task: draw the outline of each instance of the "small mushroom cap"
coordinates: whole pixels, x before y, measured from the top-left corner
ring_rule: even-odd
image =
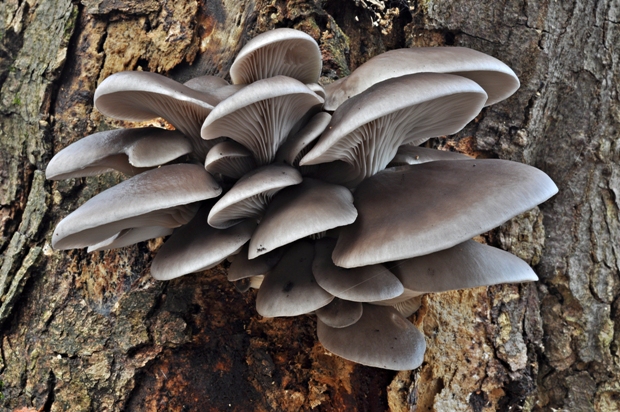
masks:
[[[227,272],[227,277],[229,281],[235,281],[251,277],[265,275],[271,271],[281,259],[287,249],[286,247],[279,248],[269,253],[260,256],[254,259],[248,259],[249,242],[247,243],[235,257],[230,267]]]
[[[254,82],[221,102],[216,107],[205,120],[201,132],[202,137],[208,140],[226,136],[243,145],[251,151],[259,165],[264,165],[272,162],[278,149],[292,131],[299,127],[298,123],[310,112],[319,110],[324,101],[301,82],[282,75]]]
[[[311,149],[312,145],[325,129],[331,120],[331,115],[325,112],[319,112],[297,133],[286,140],[279,149],[276,155],[276,162],[282,162],[297,167],[301,158]]]
[[[363,314],[359,321],[349,327],[341,328],[333,328],[328,326],[318,318],[317,323],[317,333],[319,341],[329,351],[348,360],[365,365],[393,370],[411,370],[420,366],[423,362],[426,345],[423,334],[394,308],[369,304],[363,304]]]
[[[256,226],[254,222],[248,220],[225,230],[221,230],[210,227],[207,223],[208,207],[203,207],[192,221],[177,230],[159,250],[151,265],[151,275],[158,280],[170,280],[190,273],[199,272],[214,267],[233,254],[247,242]]]
[[[399,146],[397,153],[387,166],[390,167],[405,165],[411,165],[425,163],[440,160],[469,160],[473,158],[461,153],[444,150],[431,149],[407,144]]]
[[[271,164],[255,170],[242,177],[210,210],[208,223],[213,227],[223,229],[231,226],[246,218],[260,219],[272,196],[285,187],[302,183],[302,178],[299,171],[289,166],[280,164]]]
[[[405,317],[409,317],[419,310],[421,306],[422,302],[422,295],[413,297],[401,302],[399,302],[393,305],[394,309],[395,309]]]
[[[251,40],[241,49],[230,69],[230,75],[234,84],[248,84],[266,78],[282,75],[294,78],[304,83],[317,83],[321,73],[322,63],[322,58],[320,50],[315,40],[305,33],[294,29],[281,28],[262,33]]]
[[[233,141],[224,141],[214,145],[209,151],[206,157],[205,164],[205,169],[210,173],[214,175],[220,174],[234,179],[238,179],[256,167],[256,163],[250,151],[242,145]]]
[[[430,293],[507,283],[517,283],[538,280],[537,276],[527,263],[515,256],[505,251],[478,243],[472,240],[468,240],[451,248],[426,255],[394,262],[387,265],[390,269],[401,281],[406,288],[423,293]]]
[[[122,231],[110,238],[102,242],[88,247],[87,252],[89,253],[97,251],[107,250],[125,247],[141,242],[152,239],[167,236],[173,233],[173,229],[159,226],[148,226],[145,227],[126,229]]]
[[[259,314],[266,317],[296,316],[312,312],[328,304],[333,300],[333,296],[318,286],[312,273],[312,262],[314,254],[314,249],[311,243],[304,241],[300,241],[291,246],[270,274],[266,275],[259,290],[256,301],[256,307]]]
[[[488,96],[485,106],[493,104],[505,99],[513,94],[519,87],[519,80],[513,71],[505,64],[497,59],[480,52],[471,49],[459,47],[424,47],[420,48],[399,49],[386,52],[374,57],[359,67],[349,76],[339,80],[325,87],[327,96],[324,110],[333,111],[345,101],[369,88],[374,84],[381,82],[387,79],[415,73],[446,73],[459,75],[475,81],[484,88]]]
[[[432,137],[456,133],[478,114],[486,100],[486,92],[476,83],[463,77],[446,74],[430,73],[420,73],[390,79],[374,85],[364,92],[346,101],[334,113],[330,123],[315,145],[300,161],[300,165],[311,165],[342,160],[354,166],[355,176],[343,176],[339,183],[354,186],[366,178],[385,168],[402,144],[418,145]]]
[[[218,196],[221,192],[220,186],[201,166],[190,164],[178,164],[157,168],[135,176],[93,197],[59,223],[52,237],[52,248],[57,249],[67,249],[87,247],[103,241],[126,229],[137,227],[152,226],[177,227],[190,221],[198,209],[197,202]]]
[[[335,298],[331,303],[317,310],[316,314],[319,319],[328,326],[334,328],[341,328],[353,325],[355,323],[361,318],[363,311],[363,307],[362,303],[349,301]]]
[[[358,302],[369,302],[390,299],[401,295],[404,290],[403,286],[396,276],[382,265],[371,265],[350,269],[340,268],[333,263],[331,256],[337,240],[329,238],[324,238],[315,242],[315,257],[313,263],[313,272],[318,285],[338,298]]]
[[[357,213],[353,205],[353,196],[349,190],[341,186],[329,184],[313,179],[304,179],[301,184],[285,188],[276,195],[268,206],[264,216],[250,242],[249,251],[249,258],[252,259],[277,248],[308,236],[353,223],[357,217]]]
[[[487,159],[483,160],[438,161],[386,170],[364,181],[355,191],[355,206],[360,214],[354,224],[342,228],[333,256],[335,265],[349,268],[420,256],[446,249],[491,229],[546,200],[557,193],[557,187],[545,173],[531,166],[503,160]]]
[[[86,136],[65,148],[56,154],[49,163],[46,170],[46,178],[53,180],[57,180],[96,175],[113,170],[132,175],[142,172],[146,168],[155,167],[169,162],[192,151],[191,143],[179,132],[153,128],[140,128],[136,129],[125,129],[105,131]]]
[[[227,81],[222,78],[216,76],[208,75],[196,77],[184,82],[183,85],[197,91],[208,94],[218,90],[223,87],[231,85]]]

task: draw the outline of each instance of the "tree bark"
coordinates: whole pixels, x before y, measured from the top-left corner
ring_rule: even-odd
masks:
[[[620,248],[619,85],[620,4],[618,0],[584,1],[409,1],[222,0],[199,2],[193,0],[4,0],[0,5],[0,367],[4,410],[85,411],[323,410],[462,411],[527,410],[620,411],[619,331],[614,328],[620,317]],[[59,220],[90,197],[123,179],[117,174],[52,183],[44,179],[45,166],[53,154],[70,143],[96,131],[127,124],[102,117],[92,106],[93,91],[102,79],[123,69],[161,72],[181,81],[203,74],[226,74],[236,53],[252,36],[274,27],[293,27],[309,33],[320,45],[324,58],[323,82],[342,77],[374,55],[393,48],[444,45],[468,46],[494,56],[512,66],[523,86],[511,99],[486,109],[459,135],[433,141],[435,146],[450,146],[479,157],[498,157],[529,163],[547,172],[561,188],[558,196],[485,235],[488,241],[513,252],[534,266],[541,279],[537,284],[500,286],[425,296],[412,321],[425,333],[428,347],[423,366],[414,371],[393,372],[357,365],[327,353],[316,340],[314,318],[262,319],[254,309],[255,293],[240,294],[225,279],[226,266],[163,283],[150,279],[149,263],[161,242],[153,241],[110,252],[55,251],[50,248],[51,233]]]

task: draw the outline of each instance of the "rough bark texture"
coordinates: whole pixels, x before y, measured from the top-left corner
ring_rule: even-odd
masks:
[[[0,367],[4,410],[97,411],[144,410],[200,411],[211,410],[319,410],[466,411],[522,410],[620,411],[620,331],[614,325],[620,318],[620,227],[619,70],[620,10],[619,0],[583,1],[405,1],[217,0],[5,0],[0,3]],[[123,70],[159,71],[182,81],[199,74],[226,74],[234,55],[251,36],[274,27],[294,27],[308,32],[319,42],[324,56],[324,82],[345,75],[372,56],[389,49],[427,45],[466,45],[497,57],[512,67],[521,79],[522,87],[510,100],[488,108],[458,136],[436,142],[479,156],[507,158],[535,165],[550,174],[560,188],[560,194],[539,209],[524,214],[486,235],[488,241],[512,251],[534,265],[542,281],[537,284],[503,286],[426,296],[421,309],[412,319],[425,333],[429,350],[419,370],[396,373],[356,365],[326,353],[316,339],[313,318],[264,320],[254,312],[254,293],[240,294],[225,280],[225,267],[161,284],[150,279],[148,267],[158,242],[88,255],[83,251],[55,252],[48,246],[54,225],[89,197],[122,179],[115,175],[53,183],[44,180],[44,167],[55,152],[89,133],[120,125],[102,117],[91,105],[95,86],[108,75]]]

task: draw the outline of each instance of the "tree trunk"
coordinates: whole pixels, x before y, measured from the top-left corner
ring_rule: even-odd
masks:
[[[319,410],[466,411],[523,410],[620,411],[619,333],[614,326],[620,318],[620,248],[619,85],[620,4],[618,0],[588,1],[415,1],[261,0],[235,1],[155,0],[5,0],[0,3],[0,301],[2,410],[89,411]],[[319,42],[324,58],[324,82],[343,76],[374,55],[393,48],[444,45],[467,46],[495,56],[510,65],[522,80],[521,88],[511,99],[483,110],[474,123],[456,136],[433,142],[483,157],[501,157],[531,164],[549,173],[561,190],[555,198],[486,235],[487,239],[534,264],[541,281],[536,284],[499,286],[424,296],[422,308],[411,319],[425,333],[428,347],[424,364],[417,370],[398,373],[357,365],[327,353],[316,340],[314,318],[262,319],[254,309],[255,293],[239,294],[225,278],[225,266],[163,283],[149,278],[149,262],[161,242],[153,241],[110,252],[55,251],[50,248],[51,233],[59,220],[90,197],[122,179],[119,175],[54,182],[45,181],[44,170],[53,153],[88,134],[124,124],[102,117],[92,106],[93,93],[100,80],[123,69],[161,72],[181,81],[202,74],[226,74],[237,51],[254,35],[274,27],[293,27],[307,32]]]

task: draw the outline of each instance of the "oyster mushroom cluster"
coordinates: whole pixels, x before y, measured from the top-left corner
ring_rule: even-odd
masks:
[[[503,283],[538,280],[529,265],[507,252],[470,240],[546,200],[558,191],[545,173],[524,164],[494,159],[474,159],[461,154],[418,147],[428,139],[458,132],[486,106],[507,98],[520,86],[514,71],[495,58],[463,47],[397,49],[372,58],[348,76],[324,87],[318,84],[322,66],[321,50],[311,37],[293,29],[277,29],[257,36],[242,49],[230,69],[231,84],[218,77],[202,76],[181,84],[156,73],[122,72],[106,78],[97,89],[94,97],[96,109],[113,118],[134,121],[163,118],[176,129],[141,128],[104,131],[86,137],[60,151],[47,166],[48,179],[76,178],[116,170],[132,177],[92,198],[58,224],[51,240],[55,249],[87,248],[91,251],[118,248],[156,237],[169,236],[153,260],[150,272],[155,279],[166,280],[211,268],[228,258],[232,262],[227,275],[241,291],[257,287],[256,311],[266,317],[316,314],[318,339],[332,353],[361,364],[396,370],[414,369],[423,362],[425,336],[406,318],[419,308],[421,294]]]

